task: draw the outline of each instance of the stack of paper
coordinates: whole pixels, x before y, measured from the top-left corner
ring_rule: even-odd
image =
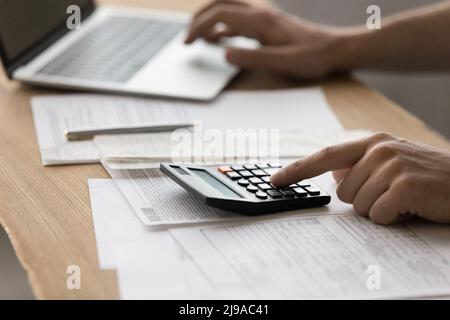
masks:
[[[234,92],[226,93],[210,104],[125,97],[89,95],[72,95],[35,97],[32,101],[32,108],[43,165],[78,163],[98,162],[100,157],[119,156],[141,156],[166,155],[170,149],[163,141],[169,141],[171,136],[151,135],[97,137],[94,141],[68,142],[63,134],[66,129],[127,125],[156,122],[197,121],[201,123],[203,128],[217,130],[234,128],[247,129],[278,129],[318,135],[324,132],[338,132],[343,130],[341,125],[329,107],[321,89],[316,87],[300,90],[282,90],[263,92]],[[311,149],[303,149],[298,152],[307,152]],[[286,141],[292,141],[292,133]],[[316,147],[317,143],[311,142]],[[293,154],[299,156],[305,154]]]
[[[244,222],[231,222],[155,226],[144,226],[136,217],[132,208],[112,180],[91,180],[89,184],[101,267],[117,268],[120,291],[122,299],[286,299],[319,298],[332,299],[371,298],[426,297],[450,295],[450,227],[416,222],[389,227],[376,226],[365,218],[356,216],[350,206],[339,201],[334,193],[335,185],[329,173],[318,178],[315,182],[332,195],[333,200],[330,206],[285,214],[248,219]],[[156,207],[167,199],[160,199],[153,202]],[[157,187],[147,186],[148,192],[157,191]]]
[[[193,141],[190,145],[194,145],[198,129],[204,139],[197,150],[191,150],[187,148],[189,152],[177,152],[180,148],[180,141],[174,138],[171,133],[134,134],[122,135],[107,135],[95,137],[95,142],[101,153],[105,162],[109,163],[111,167],[122,167],[126,164],[137,166],[141,163],[145,163],[146,168],[150,163],[157,164],[153,167],[158,167],[161,162],[222,164],[223,163],[230,163],[229,158],[234,162],[248,163],[257,162],[262,159],[268,162],[277,162],[279,158],[288,159],[299,158],[315,152],[327,146],[368,136],[370,132],[364,130],[338,131],[313,133],[297,130],[280,130],[265,132],[249,131],[242,131],[242,137],[237,131],[221,130],[214,130],[215,140],[206,135],[204,130],[196,127],[191,133],[186,130],[182,134],[184,140]],[[227,138],[231,145],[226,145]],[[242,146],[240,148],[234,147],[238,145]]]

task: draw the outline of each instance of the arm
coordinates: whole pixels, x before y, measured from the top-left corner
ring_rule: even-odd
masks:
[[[313,78],[322,77],[334,72],[356,69],[407,70],[450,70],[450,1],[445,1],[438,4],[401,13],[384,19],[381,30],[368,30],[365,26],[351,27],[334,27],[313,23],[274,9],[260,7],[236,0],[222,0],[212,2],[195,14],[185,44],[189,44],[201,37],[207,41],[216,42],[222,38],[241,35],[257,39],[262,45],[260,49],[250,50],[227,48],[227,61],[243,68],[263,68],[301,78]],[[221,28],[216,27],[221,24]]]
[[[357,28],[353,31],[349,30],[348,35],[343,40],[343,54],[342,69],[371,69],[394,70],[441,71],[450,70],[450,1],[445,1],[440,3],[400,13],[384,19],[380,30],[369,31],[364,27]]]

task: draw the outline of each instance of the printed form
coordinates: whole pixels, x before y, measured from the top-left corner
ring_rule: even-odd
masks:
[[[97,127],[158,122],[183,121],[187,119],[186,110],[182,102],[170,103],[153,99],[142,99],[122,97],[91,95],[66,95],[62,96],[48,96],[36,97],[32,99],[32,109],[43,165],[98,162],[100,158],[100,152],[94,141],[82,141],[70,142],[66,140],[63,132],[67,129]]]
[[[130,221],[114,221],[110,223],[110,230],[115,240],[113,245],[114,249],[114,256],[121,296],[122,299],[211,299],[219,297],[216,290],[202,273],[185,251],[173,238],[167,229],[144,226],[139,220]]]
[[[403,224],[390,227],[377,226],[365,218],[351,215],[320,216],[306,216],[248,224],[235,224],[226,226],[186,228],[169,228],[171,232],[214,285],[220,288],[224,298],[231,297],[238,292],[247,293],[250,298],[264,299],[321,299],[382,298],[440,296],[450,294],[450,264],[449,255],[437,250],[416,232],[421,228]],[[440,240],[450,245],[450,233]]]
[[[449,288],[450,227],[417,221],[390,227],[377,226],[364,218],[354,216],[350,206],[339,201],[331,189],[336,187],[329,173],[320,177],[320,184],[334,197],[329,207],[306,210],[294,217],[276,219],[272,216],[248,221],[184,227],[169,227],[170,234],[163,228],[148,227],[141,224],[112,180],[90,180],[91,199],[101,268],[117,268],[121,297],[125,299],[198,298],[250,299],[261,298],[277,299],[322,298],[340,299],[353,298],[379,298],[448,296]],[[379,281],[372,281],[374,276],[379,276]]]
[[[237,220],[247,219],[247,217],[210,207],[199,200],[193,195],[189,193],[158,169],[113,170],[105,166],[118,188],[129,202],[135,213],[145,225],[164,225],[190,223],[211,222]]]
[[[89,187],[100,269],[116,269],[117,271],[121,299],[211,299],[217,296],[215,290],[186,253],[165,228],[150,228],[142,225],[135,215],[127,202],[122,196],[112,180],[100,179],[89,179]]]

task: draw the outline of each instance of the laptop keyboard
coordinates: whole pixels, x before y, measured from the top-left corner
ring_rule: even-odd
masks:
[[[127,81],[138,71],[159,51],[185,26],[184,24],[150,19],[122,17],[111,17],[75,43],[67,50],[41,69],[38,74],[61,76],[72,78],[123,83]]]

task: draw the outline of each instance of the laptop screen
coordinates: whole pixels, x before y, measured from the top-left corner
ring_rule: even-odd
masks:
[[[67,10],[68,6],[73,5],[78,5],[84,15],[83,9],[92,10],[93,4],[93,0],[0,0],[0,45],[3,61],[7,64],[13,61],[42,41],[51,34],[64,26],[68,17]]]

